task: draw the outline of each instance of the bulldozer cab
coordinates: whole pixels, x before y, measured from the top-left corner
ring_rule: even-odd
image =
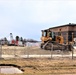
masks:
[[[47,37],[49,37],[54,38],[55,34],[54,32],[48,30],[44,30],[44,32],[42,29],[42,36]]]
[[[42,30],[42,36],[41,40],[44,41],[52,40],[55,41],[55,33],[51,31],[47,30]]]
[[[43,37],[47,37],[47,31],[42,30],[42,35]]]

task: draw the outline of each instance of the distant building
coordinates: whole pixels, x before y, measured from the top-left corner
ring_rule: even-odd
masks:
[[[64,39],[64,43],[68,42],[69,41],[74,41],[72,40],[76,39],[76,24],[70,23],[68,24],[55,27],[49,28],[51,32],[52,31],[55,32],[56,37],[61,30],[61,33]],[[48,30],[48,29],[47,28],[47,30]]]

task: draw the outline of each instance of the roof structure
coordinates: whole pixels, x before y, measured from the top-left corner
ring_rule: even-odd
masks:
[[[76,26],[76,24],[72,23],[69,23],[69,24],[62,25],[54,27],[49,28],[44,30],[45,31],[49,29],[52,29],[61,27],[70,26]]]

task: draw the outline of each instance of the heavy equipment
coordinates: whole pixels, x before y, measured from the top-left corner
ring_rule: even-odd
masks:
[[[64,44],[64,39],[61,33],[61,29],[60,31],[59,29],[58,36],[55,35],[55,32],[51,31],[50,30],[50,29],[46,30],[42,30],[42,35],[41,39],[42,43],[41,44],[41,48],[47,50],[51,50],[51,48],[53,48],[53,50],[71,50],[71,44]],[[52,46],[53,46],[54,47],[52,47]]]
[[[8,45],[11,46],[23,46],[22,41],[19,40],[19,35],[18,37],[17,35],[15,40],[13,39],[13,35],[14,34],[10,33],[10,41]]]

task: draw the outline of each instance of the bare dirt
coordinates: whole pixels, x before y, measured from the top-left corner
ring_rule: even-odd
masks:
[[[44,59],[39,58],[41,59],[36,59],[32,58],[34,59],[30,58],[32,59],[16,59],[6,60],[2,60],[1,59],[0,64],[8,63],[6,64],[15,64],[21,66],[21,67],[24,71],[24,75],[51,75],[52,74],[54,75],[57,74],[55,75],[59,74],[57,75],[61,74],[59,75],[66,74],[76,74],[76,60],[68,60],[70,59],[58,60],[51,59],[47,58],[49,59],[42,58]],[[21,74],[20,74],[18,75],[23,75]]]
[[[76,74],[76,61],[74,58],[73,60],[68,57],[69,58],[65,57],[67,58],[58,59],[60,58],[56,59],[52,58],[53,59],[49,58],[29,58],[25,59],[17,58],[19,59],[14,58],[16,59],[12,59],[4,60],[4,59],[0,61],[0,64],[13,64],[21,66],[21,67],[24,71],[24,73],[22,74],[14,74],[17,75],[68,75],[66,74],[71,75]],[[47,55],[51,53],[51,52],[49,49],[48,51],[40,49],[39,47],[2,47],[2,50],[3,54],[12,54],[14,52],[15,54],[15,51],[18,55],[18,53],[21,54],[28,54],[26,53],[33,54],[47,54]],[[66,52],[68,51],[64,52],[64,54],[67,54],[65,55],[72,53],[70,52]],[[55,53],[59,54],[62,52],[60,51],[61,52],[56,52],[55,50],[54,54],[57,54]]]
[[[2,54],[6,54],[10,55],[16,53],[22,55],[27,55],[25,54],[34,55],[48,55],[49,54],[50,56],[51,52],[51,50],[45,50],[38,47],[25,47],[11,46],[2,46]],[[62,54],[63,52],[63,56],[65,54],[66,55],[71,53],[71,51],[67,51],[55,50],[56,51],[52,51],[52,54]],[[1,51],[1,50],[0,49],[0,51]]]

